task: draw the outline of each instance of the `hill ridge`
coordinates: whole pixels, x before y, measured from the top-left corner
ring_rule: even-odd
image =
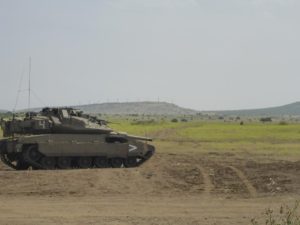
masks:
[[[237,110],[220,110],[202,111],[181,107],[175,104],[166,102],[143,101],[141,102],[116,102],[98,103],[81,105],[69,106],[71,107],[79,109],[87,113],[94,114],[124,114],[155,115],[193,115],[199,113],[208,114],[212,114],[228,116],[300,116],[300,101],[280,106],[268,107],[265,108]],[[35,108],[31,111],[40,111],[42,108]],[[24,112],[28,110],[20,110],[17,112]],[[3,110],[4,112],[8,112],[7,110]]]
[[[117,102],[99,103],[83,105],[75,106],[73,107],[84,111],[88,113],[92,113],[94,114],[98,113],[107,114],[138,114],[161,115],[165,115],[186,114],[190,115],[198,113],[198,111],[192,109],[184,108],[172,103],[162,102],[142,101],[144,102]]]
[[[245,116],[300,116],[300,101],[297,101],[292,103],[283,105],[281,106],[277,106],[262,108],[255,109],[235,110],[230,110],[210,111],[208,112],[217,114],[226,115]]]

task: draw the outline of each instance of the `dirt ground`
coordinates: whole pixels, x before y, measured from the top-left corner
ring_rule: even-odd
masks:
[[[271,207],[279,208],[281,204],[293,204],[295,200],[300,199],[300,159],[283,160],[230,153],[198,153],[176,154],[158,153],[141,167],[130,169],[98,169],[76,170],[32,171],[14,171],[1,164],[0,169],[0,224],[12,225],[17,224],[88,224],[92,225],[96,224],[121,225],[129,224],[144,225],[159,225],[168,224],[172,225],[223,224],[250,224],[250,220],[255,217],[259,219],[266,208]]]

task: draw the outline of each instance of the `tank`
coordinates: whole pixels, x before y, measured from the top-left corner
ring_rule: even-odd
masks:
[[[114,131],[107,126],[107,122],[92,116],[85,114],[78,110],[71,108],[44,108],[41,112],[37,113],[31,112],[27,113],[24,119],[14,117],[12,120],[6,121],[2,120],[1,123],[4,138],[0,140],[0,156],[3,163],[12,168],[17,170],[36,169],[60,169],[83,168],[104,168],[111,167],[115,168],[126,167],[136,167],[140,165],[150,158],[155,153],[155,147],[149,144],[151,138],[136,136]]]

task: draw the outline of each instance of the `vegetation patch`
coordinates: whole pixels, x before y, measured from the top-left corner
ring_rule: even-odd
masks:
[[[251,222],[252,225],[300,225],[300,216],[299,201],[297,201],[294,205],[293,207],[287,206],[289,205],[281,206],[280,208],[278,213],[277,213],[273,210],[269,208],[264,212],[262,217],[264,217],[259,220],[264,222],[258,222],[258,220],[256,219],[252,219]]]

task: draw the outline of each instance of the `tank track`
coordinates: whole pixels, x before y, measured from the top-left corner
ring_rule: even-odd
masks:
[[[18,170],[18,167],[15,165],[8,159],[6,154],[1,152],[0,155],[1,160],[4,164],[13,169]]]
[[[29,168],[30,167],[33,169],[49,170],[50,169],[62,169],[57,167],[57,165],[53,168],[48,168],[43,165],[40,163],[41,159],[37,160],[32,159],[26,150],[22,154],[23,158],[19,159],[15,164],[9,159],[8,154],[1,150],[1,145],[0,147],[0,158],[3,163],[11,168],[15,170],[24,170]],[[107,167],[104,168],[116,167],[114,168],[121,167],[137,167],[143,164],[144,163],[153,156],[154,152],[154,149],[150,149],[144,157],[139,159],[134,166],[125,166],[125,162],[123,160],[121,165],[119,166],[112,166],[111,163],[108,163]],[[81,168],[77,166],[73,166],[69,168],[67,169],[79,169]],[[91,167],[87,167],[90,168],[97,168],[93,163]],[[41,154],[41,158],[44,157]]]
[[[15,165],[8,159],[7,154],[6,155],[4,149],[5,142],[0,142],[0,158],[3,163],[9,167],[13,169],[17,170],[17,166]]]
[[[149,160],[153,155],[155,151],[154,149],[150,150],[146,153],[146,154],[141,160],[138,164],[138,166],[139,166]]]

